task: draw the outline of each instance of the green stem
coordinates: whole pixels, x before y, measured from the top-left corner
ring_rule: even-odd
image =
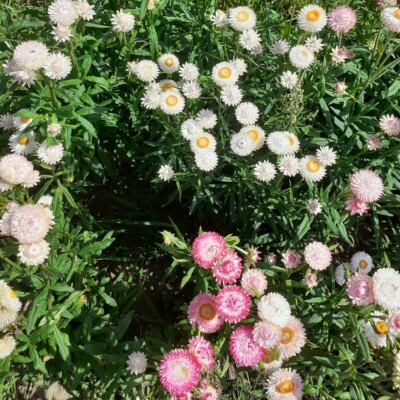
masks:
[[[72,40],[68,43],[67,50],[69,55],[72,61],[72,77],[75,78],[79,78],[79,71],[77,61],[73,47]]]

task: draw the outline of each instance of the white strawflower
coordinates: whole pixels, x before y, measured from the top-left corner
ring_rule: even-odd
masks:
[[[307,39],[305,43],[305,44],[309,49],[315,53],[316,53],[322,50],[324,45],[322,39],[318,39],[316,36],[312,36],[308,38]]]
[[[34,131],[31,131],[27,133],[22,133],[18,132],[12,135],[9,140],[9,146],[12,152],[19,154],[26,155],[32,153],[35,149],[37,145],[35,139],[35,135]]]
[[[11,114],[7,113],[0,116],[0,128],[2,128],[4,130],[13,130],[15,126],[14,125],[14,116]]]
[[[373,274],[374,290],[375,300],[377,304],[384,308],[391,310],[396,309],[400,309],[400,273],[392,268],[380,268]]]
[[[163,54],[158,60],[158,64],[161,70],[166,73],[172,73],[176,72],[179,68],[180,65],[179,60],[175,55],[171,54]]]
[[[150,11],[155,9],[156,7],[157,0],[149,0],[148,4],[147,9],[150,10]]]
[[[280,78],[281,85],[285,88],[289,89],[293,89],[296,85],[298,82],[299,78],[297,74],[290,71],[284,71]]]
[[[185,106],[185,100],[183,96],[177,91],[170,91],[162,93],[160,107],[162,111],[169,115],[174,115],[178,114],[182,112]]]
[[[289,43],[285,40],[278,40],[274,42],[272,46],[272,52],[277,55],[282,55],[290,51],[290,47]]]
[[[172,167],[171,166],[166,164],[167,165],[163,165],[159,168],[158,173],[159,178],[164,181],[168,181],[172,179],[174,175],[174,171]]]
[[[264,130],[258,126],[256,125],[247,125],[240,130],[239,133],[244,134],[242,133],[249,135],[253,141],[254,143],[254,150],[257,150],[264,146],[265,141],[265,137],[266,135]]]
[[[289,55],[289,59],[292,65],[297,68],[299,69],[303,69],[307,68],[313,64],[314,60],[314,54],[308,47],[301,45],[297,45],[299,46],[295,46],[290,50]]]
[[[158,76],[160,72],[158,65],[154,62],[150,60],[142,60],[136,64],[135,72],[138,79],[144,82],[151,82],[155,80]]]
[[[243,94],[241,90],[238,85],[232,84],[234,85],[227,85],[222,88],[221,93],[221,99],[223,103],[229,106],[234,106],[238,105],[241,101],[243,97]]]
[[[318,159],[322,165],[327,166],[331,166],[335,164],[337,158],[337,154],[333,149],[328,146],[323,146],[318,149],[316,153]]]
[[[230,62],[222,62],[215,65],[212,70],[212,78],[217,85],[222,86],[234,84],[239,79],[239,75],[234,65]]]
[[[22,186],[26,188],[30,188],[35,186],[39,183],[40,179],[40,176],[39,171],[33,171],[32,173],[28,175],[26,179],[22,184]]]
[[[162,92],[172,91],[176,91],[179,92],[178,87],[179,86],[177,82],[171,79],[165,79],[158,82],[159,88],[160,88]],[[151,82],[148,86],[148,89],[152,89],[153,86]]]
[[[201,132],[193,135],[190,139],[190,146],[192,151],[195,152],[206,150],[208,150],[215,151],[216,145],[216,141],[213,135],[210,134],[206,132]]]
[[[238,31],[242,31],[254,28],[256,21],[256,16],[253,10],[248,7],[237,7],[229,10],[229,23],[233,29]]]
[[[387,7],[382,10],[381,13],[380,17],[382,22],[387,29],[393,32],[400,32],[400,8],[396,7]]]
[[[387,347],[387,339],[388,337],[389,327],[385,317],[382,318],[382,313],[378,311],[374,311],[371,316],[371,321],[368,321],[364,326],[364,333],[366,338],[373,348]]]
[[[338,265],[337,268],[335,270],[335,279],[337,284],[341,286],[343,286],[346,282],[346,277],[345,272],[346,268],[347,270],[349,269],[349,265],[345,263]]]
[[[14,82],[21,84],[28,87],[36,81],[37,75],[35,71],[28,69],[22,69],[11,72],[10,75],[14,80]]]
[[[233,135],[232,136],[230,142],[230,146],[233,152],[236,154],[240,156],[245,156],[251,154],[255,149],[255,144],[253,140],[250,135],[248,135],[245,133],[237,133]]]
[[[259,161],[256,165],[254,169],[254,174],[258,180],[268,183],[272,180],[273,180],[276,174],[276,169],[274,165],[271,162],[267,161]]]
[[[14,126],[18,131],[22,131],[33,121],[32,118],[28,117],[20,116],[14,116],[13,120]],[[19,113],[26,112],[30,111],[26,109],[22,109],[17,112]]]
[[[5,179],[0,178],[0,192],[5,192],[11,190],[13,187],[13,185],[4,180]],[[0,222],[0,231],[2,230],[1,223],[1,219]]]
[[[202,89],[200,85],[197,81],[185,81],[182,86],[182,92],[185,97],[189,99],[196,99],[200,97],[202,92]]]
[[[214,14],[210,16],[210,19],[217,28],[222,28],[228,24],[228,16],[221,10],[216,10]]]
[[[73,36],[71,31],[70,26],[60,25],[62,24],[57,24],[57,25],[53,27],[52,33],[53,37],[57,42],[61,42],[62,43],[68,41]]]
[[[11,227],[11,223],[12,215],[13,211],[17,209],[18,208],[18,204],[14,202],[9,202],[6,206],[6,210],[3,214],[0,220],[0,235],[7,236],[12,236]],[[0,177],[0,182],[2,181]]]
[[[44,206],[42,207],[50,208],[53,200],[53,197],[50,195],[42,195],[37,202],[37,205]]]
[[[292,154],[298,151],[300,146],[297,136],[289,132],[285,131],[274,131],[268,135],[266,142],[269,149],[272,152],[279,155]]]
[[[4,280],[0,280],[0,329],[3,329],[16,321],[17,317],[22,305],[16,294],[14,292],[5,282]]]
[[[186,81],[193,81],[197,80],[200,74],[198,68],[195,64],[186,62],[179,69],[179,74],[182,79]]]
[[[77,7],[75,3],[71,0],[56,0],[49,6],[48,13],[51,21],[55,24],[60,24],[65,26],[69,26],[73,24],[79,16]]]
[[[190,140],[195,134],[199,134],[202,133],[202,129],[198,126],[196,121],[193,119],[187,119],[182,123],[181,128],[181,133],[184,138],[188,140]]]
[[[94,6],[89,4],[86,0],[76,0],[76,2],[75,2],[79,16],[84,20],[89,21],[93,19],[95,14],[94,7]]]
[[[280,326],[285,326],[288,322],[290,318],[291,314],[290,306],[286,299],[279,293],[272,292],[262,297],[257,305],[258,315],[261,319],[265,321],[269,321]]]
[[[260,36],[257,31],[253,30],[254,29],[250,29],[242,32],[239,37],[239,42],[241,46],[245,49],[249,51],[254,51],[261,44],[261,40]]]
[[[47,128],[47,132],[50,136],[54,137],[58,135],[61,131],[62,129],[62,125],[58,123],[54,122],[54,123],[49,124]]]
[[[315,182],[320,181],[324,177],[326,173],[326,169],[320,162],[316,156],[309,155],[311,156],[306,156],[300,159],[299,166],[300,173],[304,179],[308,181]]]
[[[259,43],[253,47],[250,51],[251,54],[254,55],[258,55],[262,53],[263,49],[263,47],[261,43]]]
[[[132,62],[127,62],[127,64],[126,71],[131,74],[136,74],[136,67],[137,63],[134,61],[130,61]]]
[[[43,264],[48,257],[50,252],[50,247],[48,243],[44,240],[40,240],[31,244],[20,244],[18,248],[18,255],[20,258],[21,262],[27,265],[32,266]]]
[[[198,113],[195,119],[198,126],[203,129],[211,129],[216,126],[217,122],[217,118],[216,114],[212,111],[208,109],[203,109],[198,112]]]
[[[141,105],[147,109],[157,109],[160,105],[162,100],[161,93],[159,89],[155,90],[146,90],[143,94],[142,98],[141,99]]]
[[[319,32],[324,28],[327,23],[327,16],[325,10],[317,5],[311,4],[302,8],[299,12],[297,18],[299,28],[307,32]]]
[[[244,102],[239,104],[235,110],[235,114],[237,121],[244,125],[248,125],[255,124],[259,116],[259,111],[256,105],[252,103],[248,102]]]
[[[44,44],[37,41],[27,41],[23,42],[16,47],[13,54],[13,60],[17,67],[13,71],[20,68],[25,69],[29,69],[35,71],[43,67],[47,60],[49,54],[49,50]]]
[[[25,184],[29,179],[34,171],[33,168],[33,164],[29,161],[24,156],[17,154],[10,154],[5,156],[0,159],[0,177],[7,182],[12,185]]]
[[[60,143],[56,145],[52,145],[48,146],[46,141],[43,142],[43,143],[38,146],[37,152],[39,159],[44,163],[50,165],[54,165],[58,163],[62,160],[64,153],[64,148],[62,144]]]
[[[322,206],[320,202],[316,199],[309,199],[307,203],[307,209],[310,214],[314,215],[318,215],[322,210]]]
[[[247,70],[247,65],[245,61],[243,59],[239,58],[234,58],[231,62],[234,67],[235,67],[237,71],[239,76],[242,76]]]
[[[204,150],[195,153],[195,162],[197,167],[201,170],[207,172],[211,171],[215,169],[218,163],[218,157],[216,153],[214,151],[210,150]]]
[[[352,256],[351,261],[351,270],[354,272],[360,273],[367,274],[372,270],[374,266],[372,258],[368,253],[364,252],[357,252]]]
[[[59,80],[66,78],[72,70],[72,66],[71,59],[67,56],[60,53],[54,53],[48,56],[47,61],[43,67],[44,69],[44,74],[48,77],[52,79]]]
[[[292,177],[298,174],[299,172],[299,161],[295,156],[291,155],[285,155],[279,160],[278,167],[278,168],[283,175],[287,176]]]
[[[13,336],[7,334],[0,338],[0,359],[3,359],[9,356],[13,351],[16,345],[16,342]]]
[[[129,355],[127,363],[128,365],[127,369],[132,375],[134,374],[136,375],[144,373],[147,367],[147,360],[145,354],[141,352],[133,352]]]
[[[135,18],[134,17],[131,13],[127,13],[119,9],[116,13],[112,14],[111,22],[113,31],[119,33],[127,33],[133,30],[135,22]]]

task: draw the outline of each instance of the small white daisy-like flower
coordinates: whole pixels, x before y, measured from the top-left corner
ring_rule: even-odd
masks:
[[[3,359],[11,355],[11,354],[16,346],[16,342],[13,336],[7,334],[0,338],[0,359]]]
[[[159,178],[164,181],[168,181],[172,179],[174,175],[174,171],[172,167],[171,166],[166,164],[167,165],[163,165],[159,168],[158,173]]]
[[[298,82],[299,78],[297,74],[290,71],[284,71],[280,78],[281,85],[285,88],[289,89],[293,89],[296,85]]]
[[[218,86],[222,86],[235,84],[239,77],[239,75],[236,69],[232,63],[228,62],[222,62],[217,64],[213,67],[212,74],[212,79]]]
[[[337,154],[333,149],[328,146],[323,146],[318,149],[316,153],[318,159],[321,164],[325,166],[331,166],[335,164],[337,158]]]
[[[242,31],[254,28],[256,21],[256,16],[253,10],[248,7],[237,7],[229,10],[229,23],[233,29],[238,31]]]
[[[203,129],[211,129],[217,125],[217,118],[216,114],[212,111],[208,109],[203,109],[198,112],[198,113],[195,119],[198,126]]]
[[[39,159],[44,163],[50,165],[54,165],[58,163],[62,160],[64,153],[64,148],[62,144],[60,143],[56,145],[47,146],[47,142],[45,141],[38,147],[37,152]]]
[[[149,109],[155,109],[159,108],[160,105],[162,100],[161,92],[157,89],[158,90],[146,90],[143,94],[142,98],[141,99],[141,104],[144,108]]]
[[[292,177],[298,174],[299,172],[299,161],[295,156],[291,155],[285,155],[279,160],[278,167],[278,168],[283,175],[287,176]]]
[[[290,51],[289,55],[289,59],[292,65],[297,68],[300,69],[305,69],[312,65],[315,59],[313,51],[307,47],[302,45],[297,45],[299,46],[294,46]]]
[[[141,352],[133,352],[129,355],[127,363],[128,365],[127,369],[132,375],[134,374],[136,375],[144,373],[147,367],[147,360],[145,354]]]
[[[280,326],[285,326],[288,322],[290,318],[291,314],[290,306],[286,299],[279,293],[272,292],[262,297],[257,305],[258,314],[259,318],[265,321],[270,321]]]
[[[271,162],[267,161],[259,161],[256,165],[254,169],[254,174],[258,180],[268,183],[273,180],[276,175],[276,169],[275,167]]]
[[[282,55],[290,51],[290,47],[289,43],[285,40],[278,40],[274,42],[272,46],[272,52],[277,55]]]
[[[380,305],[381,307],[389,309],[389,310],[400,309],[400,273],[392,268],[380,268],[375,272],[373,276],[374,288],[374,292],[376,303]]]
[[[326,26],[327,22],[327,16],[325,10],[317,5],[311,4],[302,8],[298,13],[297,20],[299,28],[307,32],[318,32],[322,30]]]
[[[50,247],[48,243],[44,240],[39,241],[31,244],[20,244],[18,248],[18,255],[20,258],[21,262],[27,265],[32,266],[43,264],[48,257],[50,252]]]
[[[243,59],[239,58],[234,58],[231,62],[236,69],[238,73],[239,76],[242,76],[247,70],[247,65],[245,61]]]
[[[251,29],[244,31],[240,34],[239,41],[240,45],[245,49],[249,51],[253,51],[257,49],[257,47],[261,45],[261,39],[259,34],[255,30]]]
[[[218,9],[214,12],[216,13],[212,15],[211,14],[210,19],[217,28],[222,28],[228,24],[228,16],[223,11]]]
[[[158,65],[154,62],[150,60],[142,60],[136,64],[135,73],[138,79],[144,82],[151,82],[155,80],[158,76],[160,72]]]
[[[116,13],[112,14],[111,22],[113,31],[119,33],[127,33],[133,30],[135,22],[135,18],[134,17],[131,13],[127,13],[119,9]]]
[[[134,61],[130,61],[132,62],[127,62],[126,69],[127,72],[131,74],[136,74],[136,67],[137,63]]]
[[[73,24],[79,16],[78,13],[78,9],[75,3],[71,0],[56,0],[49,6],[48,13],[51,21],[55,24],[60,24],[65,26],[69,26]]]
[[[158,60],[158,64],[161,70],[166,73],[170,74],[176,72],[179,68],[180,65],[179,60],[175,55],[171,54],[167,53],[169,54],[163,54]]]
[[[400,8],[396,7],[387,7],[382,10],[381,13],[380,17],[382,22],[387,29],[393,32],[400,32]]]
[[[44,207],[50,208],[53,200],[53,197],[50,195],[42,195],[37,202],[37,205],[40,205]]]
[[[197,81],[185,81],[182,86],[182,92],[185,97],[189,99],[196,99],[200,97],[202,92],[202,89],[200,85]]]
[[[221,93],[221,99],[223,103],[229,106],[234,106],[238,105],[241,101],[243,97],[243,94],[241,90],[238,85],[232,84],[234,85],[227,85],[222,88]]]
[[[48,56],[47,61],[43,67],[44,69],[44,74],[48,77],[52,79],[59,80],[66,78],[72,70],[72,66],[71,59],[67,56],[60,53],[54,53]]]
[[[315,53],[316,53],[322,50],[324,45],[322,39],[318,39],[316,36],[312,36],[306,39],[305,45]]]
[[[69,40],[73,36],[71,31],[70,26],[60,25],[62,24],[57,24],[57,25],[53,27],[52,34],[54,38],[57,42],[59,42],[63,43]]]
[[[373,268],[374,267],[372,258],[371,257],[368,253],[362,252],[357,252],[352,256],[351,261],[351,267],[352,271],[360,273],[368,274]]]
[[[297,136],[289,132],[285,131],[274,131],[268,135],[266,143],[269,149],[274,153],[279,155],[292,154],[298,151],[300,146]]]
[[[94,7],[94,6],[89,4],[86,0],[76,0],[76,2],[75,2],[79,16],[84,20],[89,21],[93,19],[95,14]]]
[[[247,125],[240,130],[239,133],[243,133],[249,135],[253,141],[255,146],[253,150],[257,150],[259,149],[264,145],[265,141],[265,137],[266,135],[264,130],[258,126],[256,125]]]
[[[230,146],[233,152],[238,155],[241,156],[245,156],[251,154],[255,149],[255,144],[253,140],[250,135],[248,135],[245,133],[235,133],[231,138],[230,142]]]
[[[204,150],[195,153],[195,162],[198,168],[203,171],[208,172],[215,169],[218,163],[218,158],[217,154],[213,151],[209,150]]]
[[[185,104],[185,100],[183,96],[178,92],[177,91],[169,92],[170,91],[162,93],[160,106],[161,110],[167,114],[171,115],[175,115],[180,113],[183,111]]]
[[[198,126],[196,121],[193,119],[187,119],[182,123],[181,128],[181,133],[184,138],[188,140],[190,140],[194,135],[202,133],[202,129]]]
[[[33,120],[33,119],[29,117],[19,116],[14,116],[13,120],[14,126],[18,131],[23,131]],[[25,109],[21,109],[18,113],[24,112],[28,112],[30,110]]]
[[[6,113],[8,114],[1,115],[0,118],[0,128],[4,130],[12,130],[15,128],[14,121],[14,117],[12,114]]]
[[[47,132],[50,136],[54,137],[58,135],[61,132],[62,128],[61,124],[54,122],[50,124],[49,124],[47,128]]]
[[[368,321],[364,326],[364,333],[366,338],[373,348],[387,347],[387,340],[388,336],[389,328],[388,322],[387,322],[385,317],[383,317],[381,312],[377,311],[374,311],[371,316],[371,321]]]
[[[309,155],[304,157],[300,159],[299,166],[300,173],[304,179],[312,182],[316,182],[321,180],[325,176],[326,172],[326,168],[322,165],[316,156]]]
[[[27,133],[20,133],[18,132],[12,135],[9,140],[9,146],[12,152],[19,154],[25,155],[29,154],[33,152],[37,146],[35,139],[35,135],[34,131],[31,131]]]
[[[379,125],[382,131],[388,135],[391,136],[396,136],[400,134],[400,119],[394,115],[392,114],[393,115],[386,114],[381,117],[379,121]]]
[[[215,151],[216,145],[216,141],[214,136],[206,132],[201,132],[193,135],[190,139],[190,146],[193,152],[195,152],[195,153],[200,151],[207,150]]]
[[[259,111],[256,105],[252,103],[248,102],[244,102],[239,104],[235,110],[235,115],[238,122],[245,125],[250,125],[255,124],[259,116]]]
[[[186,62],[188,63],[183,64],[179,69],[179,74],[181,78],[185,81],[193,81],[197,80],[200,74],[198,68],[195,64]]]
[[[307,203],[307,209],[310,214],[314,215],[318,215],[322,210],[322,206],[320,202],[316,199],[310,199]]]
[[[16,47],[13,54],[13,60],[17,66],[12,70],[22,69],[26,68],[35,71],[41,68],[46,64],[49,54],[49,50],[44,44],[37,41],[27,41],[23,42]]]

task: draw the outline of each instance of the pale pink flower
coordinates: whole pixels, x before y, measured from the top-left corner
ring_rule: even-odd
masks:
[[[318,285],[318,279],[316,274],[314,273],[308,273],[307,275],[306,273],[305,279],[304,277],[306,285],[310,288],[314,287]]]
[[[328,25],[333,31],[338,32],[347,32],[353,28],[356,22],[356,14],[354,10],[350,7],[344,6],[339,6],[334,8],[328,16]]]
[[[373,151],[379,149],[381,144],[381,143],[380,139],[376,136],[369,136],[366,140],[367,147],[368,149]]]
[[[352,216],[356,214],[362,215],[368,213],[369,211],[368,203],[361,201],[356,198],[352,197],[348,197],[350,198],[346,199],[345,204],[346,205],[345,210],[351,214]]]
[[[247,249],[246,261],[251,265],[254,266],[257,261],[261,260],[260,253],[261,255],[261,251],[257,248],[258,247],[252,246],[251,247]]]
[[[23,155],[15,154],[10,154],[5,156],[0,159],[0,177],[9,184],[14,185],[23,184],[30,180],[34,171],[33,168],[33,164],[29,161]]]
[[[281,329],[281,339],[278,345],[281,355],[283,359],[287,359],[294,356],[299,353],[305,344],[306,336],[306,332],[303,324],[300,320],[296,318],[291,316],[288,323]]]
[[[266,261],[267,262],[272,265],[276,265],[277,261],[276,256],[272,254],[271,254],[267,256]]]
[[[301,261],[301,257],[299,253],[293,250],[287,250],[286,252],[282,253],[282,260],[284,264],[285,268],[290,269],[297,268]]]
[[[306,262],[312,269],[317,270],[322,270],[326,269],[330,265],[332,258],[331,252],[328,247],[322,243],[317,241],[313,241],[307,245],[304,251],[304,257]]]
[[[267,382],[267,395],[269,399],[274,400],[301,400],[303,393],[303,382],[301,376],[297,372],[297,371],[290,368],[286,368],[284,369],[280,369],[273,373],[269,378]]]
[[[379,200],[383,194],[384,190],[384,185],[382,180],[377,174],[370,170],[359,170],[351,176],[350,181],[350,188],[353,194],[360,200],[367,203],[373,202]]]
[[[355,305],[362,306],[372,304],[375,300],[374,296],[373,279],[369,275],[365,274],[354,274],[347,282],[347,293],[349,297]]]
[[[192,254],[195,261],[200,267],[207,269],[211,269],[218,258],[227,251],[227,246],[222,236],[215,232],[204,232],[195,239],[192,246]]]
[[[337,81],[335,85],[335,91],[338,93],[345,93],[348,86],[347,85],[344,81]]]
[[[65,26],[69,26],[73,24],[79,16],[78,13],[78,9],[75,3],[71,0],[56,0],[49,6],[48,12],[50,19],[54,24],[61,24]]]
[[[240,277],[243,269],[242,260],[236,252],[228,250],[222,256],[217,259],[212,268],[213,275],[216,280],[219,284],[231,284],[237,281]]]
[[[13,69],[14,71],[18,69],[27,69],[35,71],[43,67],[47,60],[49,53],[48,48],[44,44],[37,41],[30,40],[20,43],[15,49],[13,55],[13,60],[17,67]]]
[[[230,323],[237,323],[245,319],[248,315],[250,311],[251,304],[251,300],[249,296],[241,287],[235,285],[231,285],[223,288],[218,294],[216,299],[217,311],[220,316],[226,321]]]
[[[198,337],[192,337],[188,344],[188,349],[196,358],[198,362],[201,367],[202,371],[209,371],[213,368],[214,364],[214,358],[215,352],[210,342],[199,335]]]
[[[210,383],[207,378],[202,378],[199,383],[197,387],[198,392],[197,397],[198,400],[217,400],[219,399],[221,394],[222,394],[221,390],[220,390],[212,385]]]
[[[269,321],[260,321],[255,324],[253,331],[253,338],[255,342],[263,348],[273,348],[281,341],[282,335],[282,331],[281,327]]]
[[[267,288],[268,284],[267,279],[265,275],[262,270],[256,269],[250,269],[242,275],[241,284],[242,288],[244,289],[246,293],[253,297],[258,297],[262,296]]]
[[[355,55],[354,54],[353,52],[350,52],[343,48],[339,48],[337,45],[336,47],[331,49],[331,53],[332,61],[334,64],[341,64],[345,62],[347,60],[345,59],[351,58]]]
[[[382,131],[386,133],[387,135],[391,136],[395,136],[399,135],[400,131],[400,119],[392,114],[392,115],[387,114],[382,116],[379,121],[379,125]]]

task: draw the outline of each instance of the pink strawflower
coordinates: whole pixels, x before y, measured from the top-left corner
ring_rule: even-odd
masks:
[[[392,114],[392,115],[387,114],[382,116],[379,121],[379,125],[382,131],[388,135],[391,136],[396,136],[400,134],[400,119]]]
[[[348,57],[347,51],[343,48],[336,46],[336,47],[331,49],[331,53],[332,61],[334,64],[340,64],[345,62],[345,61]]]
[[[382,180],[377,174],[372,171],[368,170],[359,170],[351,176],[350,181],[350,188],[353,194],[360,200],[367,203],[373,202],[379,200],[383,193],[384,189],[384,185]]]
[[[198,400],[217,400],[219,399],[221,394],[222,394],[221,390],[217,389],[217,388],[210,384],[209,380],[205,378],[202,378],[199,383],[197,389],[198,390],[197,397]]]
[[[272,265],[276,265],[277,261],[276,256],[273,254],[271,254],[267,256],[266,261],[267,262]]]
[[[328,16],[328,25],[333,31],[338,32],[347,32],[353,28],[356,22],[356,14],[354,10],[350,7],[344,6],[339,6],[334,8]]]
[[[22,155],[18,154],[8,154],[0,159],[0,178],[12,185],[16,185],[21,184],[25,186],[34,172],[33,165],[27,158]]]
[[[397,0],[377,0],[377,7],[381,8],[392,7],[397,5]]]
[[[301,400],[303,393],[303,382],[301,376],[297,372],[297,371],[290,368],[280,369],[274,372],[269,378],[267,382],[267,395],[270,400]]]
[[[159,373],[160,381],[164,388],[171,394],[180,396],[192,391],[192,390],[196,385],[200,378],[201,367],[194,355],[189,352],[189,350],[175,349],[165,355],[161,362]]]
[[[191,392],[180,395],[170,397],[170,400],[192,400],[193,398],[193,396]]]
[[[349,197],[345,202],[346,208],[344,209],[352,215],[352,216],[356,214],[362,215],[368,213],[369,209],[368,204],[369,203],[363,202],[353,197]]]
[[[216,299],[217,309],[218,314],[226,321],[230,323],[237,323],[241,321],[247,317],[249,313],[251,305],[251,300],[248,294],[240,287],[235,285],[231,285],[224,288],[219,292]]]
[[[283,359],[287,359],[294,356],[299,353],[304,346],[306,338],[306,334],[304,326],[300,320],[296,318],[291,316],[286,326],[282,328],[281,333],[281,339],[278,345],[281,355]]]
[[[267,279],[265,275],[261,270],[257,269],[250,269],[242,275],[241,284],[242,287],[247,294],[253,297],[258,297],[262,296],[267,288],[268,284]]]
[[[263,348],[274,348],[281,340],[282,336],[282,332],[281,327],[269,321],[260,321],[255,324],[253,331],[253,338],[256,343]]]
[[[204,333],[213,333],[219,330],[222,325],[223,325],[224,321],[217,313],[216,296],[206,293],[200,293],[193,299],[189,305],[188,310],[188,318],[190,323],[193,327],[197,325],[200,331]]]
[[[373,279],[369,275],[365,274],[354,274],[347,282],[347,294],[354,304],[360,306],[372,304],[374,301]]]
[[[264,349],[255,342],[253,338],[253,326],[244,325],[237,328],[232,334],[230,338],[230,352],[234,360],[239,366],[250,367],[257,365],[262,359],[264,355]]]
[[[306,285],[310,288],[314,287],[318,285],[318,279],[316,274],[314,273],[308,273],[307,275],[306,273],[305,279],[304,277]]]
[[[256,247],[252,246],[247,250],[246,260],[249,264],[254,266],[257,261],[261,260],[260,253],[261,255],[261,251]]]
[[[282,254],[282,260],[284,264],[285,268],[290,269],[296,268],[300,263],[301,261],[301,257],[299,253],[293,250],[289,250],[283,253]]]
[[[312,269],[317,270],[322,270],[326,269],[330,265],[332,258],[331,252],[327,246],[320,242],[314,241],[307,245],[304,251],[304,257],[306,262]]]
[[[219,284],[231,284],[236,282],[240,277],[243,269],[242,260],[235,251],[227,250],[222,256],[217,259],[212,268],[212,272],[214,277]]]
[[[376,136],[369,136],[366,140],[367,148],[370,150],[376,150],[380,148],[381,143],[380,139]]]
[[[389,333],[391,337],[395,337],[399,335],[400,333],[400,310],[394,310],[390,312],[389,313]]]
[[[214,358],[215,352],[210,342],[202,337],[200,336],[190,338],[188,345],[188,349],[196,358],[201,367],[202,371],[209,371],[213,368],[214,364]]]
[[[347,85],[345,82],[337,81],[335,85],[335,91],[338,93],[344,93],[346,90],[348,86]]]
[[[192,246],[192,254],[194,259],[199,266],[206,269],[211,269],[216,261],[221,255],[227,251],[227,246],[222,236],[215,232],[204,232],[195,239]]]

